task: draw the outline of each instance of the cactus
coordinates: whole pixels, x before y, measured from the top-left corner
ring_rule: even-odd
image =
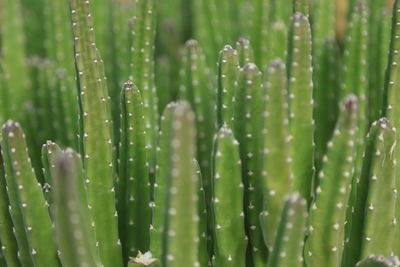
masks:
[[[213,246],[212,240],[209,235],[208,224],[208,217],[212,216],[207,211],[205,191],[202,182],[203,180],[201,170],[199,164],[195,158],[193,162],[196,168],[196,172],[199,185],[197,193],[198,193],[198,210],[197,210],[199,218],[198,227],[198,257],[200,266],[205,266],[209,265],[210,261],[210,257],[209,248]]]
[[[79,92],[81,124],[80,134],[81,152],[85,169],[85,178],[88,188],[88,201],[92,211],[92,220],[95,230],[97,240],[99,244],[101,260],[104,266],[122,266],[122,261],[120,243],[117,231],[117,214],[115,209],[114,184],[115,170],[113,156],[112,125],[109,101],[103,63],[95,45],[92,21],[90,13],[89,1],[71,0],[71,10],[75,43],[75,55],[77,78],[79,82]]]
[[[316,169],[317,173],[321,169],[323,156],[326,154],[327,144],[331,138],[336,124],[339,111],[339,91],[337,90],[338,82],[337,76],[333,75],[337,70],[338,68],[337,54],[338,56],[338,47],[332,39],[326,39],[321,48],[323,50],[319,55],[315,55],[315,74],[314,78],[315,84],[315,107],[314,111],[315,125],[315,153]]]
[[[183,102],[179,102],[168,106],[163,116],[164,123],[161,129],[162,133],[160,141],[160,150],[159,158],[163,159],[158,167],[156,179],[157,186],[155,186],[155,202],[153,206],[154,214],[154,219],[152,227],[151,244],[152,251],[156,252],[155,256],[160,259],[162,266],[194,266],[199,262],[198,253],[197,226],[199,218],[197,202],[198,200],[197,189],[199,185],[198,177],[196,173],[196,167],[192,160],[195,156],[195,142],[194,115],[187,103]]]
[[[342,104],[340,117],[332,138],[328,145],[328,151],[323,160],[323,166],[318,176],[320,182],[316,192],[316,196],[310,210],[308,235],[305,248],[306,263],[311,266],[316,266],[320,265],[329,266],[340,266],[345,237],[344,230],[344,224],[346,217],[346,206],[351,188],[351,181],[354,170],[354,163],[356,155],[354,148],[356,144],[358,109],[358,102],[354,95],[350,95]]]
[[[369,189],[366,204],[365,222],[363,238],[366,242],[363,242],[362,253],[363,258],[373,253],[384,255],[390,255],[394,252],[393,247],[394,235],[396,231],[395,205],[397,196],[395,172],[396,131],[386,119],[382,118],[371,127],[378,127],[378,132],[371,170],[371,179],[369,183]],[[384,207],[380,206],[380,203],[384,203]]]
[[[203,1],[201,0],[191,0],[193,10],[197,10],[201,11],[196,14],[193,20],[194,35],[204,49],[206,57],[209,62],[215,62],[217,58],[217,54],[218,50],[216,50],[223,46],[222,42],[221,37],[217,32],[219,20],[217,18],[217,6],[216,1],[208,0]]]
[[[15,237],[13,233],[13,222],[11,216],[9,212],[9,199],[7,195],[7,188],[4,169],[3,159],[0,153],[0,195],[1,199],[0,204],[0,231],[1,251],[5,261],[2,266],[6,266],[5,263],[11,267],[16,267],[21,266],[18,257],[18,245]]]
[[[338,110],[338,97],[340,92],[337,88],[338,78],[334,74],[338,69],[338,47],[334,40],[335,36],[335,5],[334,1],[326,2],[318,0],[313,2],[313,16],[315,23],[313,23],[313,55],[314,75],[313,79],[315,87],[315,93],[314,97],[315,103],[314,115],[315,121],[315,148],[316,172],[320,170],[322,163],[322,157],[325,155],[328,141],[330,140],[336,123]]]
[[[270,33],[271,17],[272,1],[266,0],[257,0],[253,5],[253,12],[252,31],[251,38],[255,55],[255,62],[261,69],[265,69],[266,65],[270,62],[267,62],[268,56],[269,51],[267,50],[268,46],[268,36]]]
[[[23,29],[21,1],[7,1],[2,2],[2,10],[1,14],[2,20],[1,30],[2,38],[2,44],[1,48],[2,56],[2,68],[4,74],[3,95],[11,101],[4,101],[2,108],[3,118],[18,119],[22,118],[15,117],[21,113],[16,112],[21,109],[28,99],[30,94],[29,73],[26,62],[27,61],[26,56],[25,43]]]
[[[239,156],[239,143],[234,139],[232,131],[224,125],[220,130],[217,136],[214,147],[214,164],[213,168],[214,176],[213,184],[214,192],[213,202],[215,221],[215,234],[214,255],[213,264],[216,266],[245,266],[247,238],[244,231],[243,193],[244,189],[241,172],[241,162]]]
[[[244,38],[240,38],[236,44],[236,50],[238,51],[239,59],[239,65],[240,67],[244,67],[247,63],[253,63],[254,61],[254,53],[249,40]]]
[[[217,1],[216,6],[218,13],[219,31],[222,36],[223,41],[228,44],[232,44],[234,42],[239,38],[241,30],[235,21],[241,14],[239,0],[234,0],[233,2],[230,0],[225,0],[221,1]]]
[[[238,52],[228,45],[220,52],[220,56],[218,64],[219,69],[218,72],[218,90],[217,107],[217,111],[218,127],[221,127],[224,123],[228,126],[232,127],[232,123],[234,112],[234,98],[237,88],[237,82],[239,69]]]
[[[242,173],[245,190],[245,201],[244,199],[246,222],[246,233],[249,237],[249,245],[254,263],[257,267],[265,263],[267,251],[263,238],[260,216],[263,210],[263,188],[262,169],[263,151],[259,149],[263,144],[263,136],[259,129],[263,127],[263,111],[264,101],[263,97],[264,91],[261,80],[261,73],[254,63],[248,63],[240,71],[238,88],[235,97],[234,126],[234,134],[240,145],[240,154],[243,161]]]
[[[268,261],[268,266],[303,266],[303,249],[304,241],[302,237],[304,236],[307,214],[306,210],[307,202],[297,193],[291,194],[285,204],[282,214],[278,232],[275,241],[273,249]]]
[[[370,106],[369,119],[369,123],[379,119],[383,102],[383,92],[386,67],[388,63],[388,53],[390,46],[391,24],[392,18],[390,10],[384,6],[386,1],[368,1],[367,3],[369,7],[369,16],[368,20],[369,24],[369,42],[368,46],[372,47],[376,45],[377,49],[368,49],[368,60],[369,68],[368,72],[369,76],[368,101],[368,106]]]
[[[275,21],[282,21],[288,27],[290,24],[290,19],[293,14],[293,8],[287,8],[287,6],[293,7],[292,6],[293,1],[291,0],[284,0],[282,1],[274,1],[274,13],[273,11]]]
[[[154,65],[153,61],[154,53],[154,46],[156,22],[157,1],[151,0],[136,0],[135,7],[135,15],[132,24],[133,24],[132,31],[133,43],[131,49],[132,53],[131,58],[131,77],[141,92],[143,102],[145,121],[145,128],[147,133],[146,138],[146,146],[149,151],[149,166],[151,173],[154,173],[155,157],[155,151],[157,132],[158,111],[157,108],[157,98],[154,77]]]
[[[164,251],[165,245],[167,239],[168,219],[167,215],[169,192],[171,176],[171,172],[168,171],[168,168],[171,164],[171,158],[170,156],[172,149],[170,142],[173,136],[172,123],[176,107],[176,103],[169,103],[165,109],[161,118],[158,147],[157,145],[157,155],[156,176],[154,186],[154,204],[151,206],[152,210],[152,223],[150,229],[150,246],[153,256],[158,259],[163,264],[167,263]]]
[[[154,266],[309,266],[396,266],[396,256],[400,256],[400,203],[400,180],[396,168],[399,136],[395,130],[400,127],[398,101],[399,0],[172,0],[168,1],[146,0],[0,0],[0,123],[4,125],[1,135],[0,182],[0,266]]]
[[[19,247],[29,250],[21,251],[21,257],[27,257],[22,260],[24,266],[30,266],[32,261],[34,265],[45,266],[59,266],[55,243],[53,241],[52,227],[50,217],[47,208],[47,204],[42,193],[42,186],[37,180],[34,173],[28,153],[24,134],[19,124],[9,121],[4,126],[2,130],[2,151],[6,173],[6,178],[10,202],[16,202],[10,205],[10,209],[15,211],[10,212],[14,225],[19,232],[16,236]]]
[[[52,172],[54,171],[55,163],[55,161],[61,152],[61,148],[55,143],[50,141],[47,141],[42,147],[42,161],[44,177],[45,182],[43,186],[44,193],[46,200],[50,207],[52,207],[53,201],[53,195],[52,191],[53,183],[53,179],[52,181],[53,176]],[[50,211],[51,215],[53,215],[51,209]]]
[[[359,135],[357,142],[359,144],[357,149],[358,153],[356,163],[355,177],[358,177],[361,167],[361,152],[368,125],[367,102],[367,94],[366,90],[368,85],[367,74],[368,76],[367,55],[368,32],[367,21],[367,16],[368,16],[366,4],[363,2],[358,2],[354,9],[353,15],[348,26],[348,31],[346,34],[345,51],[343,71],[342,98],[347,94],[353,93],[357,96],[359,103],[359,117],[358,121]]]
[[[265,71],[265,67],[269,65],[274,60],[278,59],[278,58],[286,62],[287,47],[288,39],[288,29],[285,25],[285,24],[280,21],[279,22],[275,22],[271,24],[269,35],[269,39],[274,40],[276,40],[276,42],[269,42],[266,44],[268,51],[265,51],[266,55],[265,63],[263,67],[263,71]]]
[[[63,266],[101,266],[97,247],[95,245],[94,232],[90,224],[89,216],[90,212],[87,203],[87,196],[81,159],[79,155],[70,149],[59,153],[59,154],[54,160],[53,174],[54,184],[54,198],[55,230],[60,253],[60,259]]]
[[[56,94],[52,96],[53,108],[54,116],[58,116],[55,121],[59,124],[57,131],[57,137],[63,145],[68,145],[73,147],[77,147],[77,143],[75,139],[77,132],[77,125],[75,122],[78,110],[78,106],[76,102],[76,85],[73,79],[75,75],[74,60],[74,56],[70,53],[73,49],[73,39],[71,33],[72,27],[69,18],[69,8],[68,1],[51,1],[45,0],[44,11],[45,18],[50,22],[46,24],[46,29],[49,36],[45,41],[45,47],[50,61],[53,66],[52,69],[51,77],[55,76],[57,85],[55,90]],[[57,16],[53,15],[57,12]],[[51,136],[47,136],[49,139]]]
[[[2,253],[0,253],[0,266],[1,266],[4,267],[2,266],[6,267],[6,262]],[[1,242],[0,244],[1,246]]]
[[[118,211],[121,215],[120,222],[120,232],[124,233],[122,242],[124,250],[125,257],[135,257],[138,251],[149,251],[150,206],[150,189],[148,153],[146,149],[146,136],[144,110],[140,92],[132,82],[128,81],[125,85],[121,93],[121,135],[119,163],[118,194]]]
[[[304,198],[309,199],[312,193],[312,181],[314,169],[313,163],[314,145],[313,137],[314,131],[313,109],[312,111],[313,99],[312,60],[311,55],[311,37],[309,21],[307,17],[300,13],[296,13],[293,18],[293,36],[292,45],[293,49],[290,69],[289,88],[289,115],[290,125],[289,129],[290,137],[290,156],[292,160],[292,173],[294,181],[294,189],[300,193]]]
[[[385,80],[384,95],[385,99],[384,105],[382,109],[382,113],[386,115],[391,122],[394,128],[398,129],[400,126],[400,122],[398,118],[399,110],[397,107],[396,102],[399,98],[398,92],[399,76],[398,68],[396,67],[399,61],[398,55],[399,43],[398,37],[400,33],[400,27],[399,26],[400,2],[395,0],[393,8],[391,36],[390,49],[385,76]],[[396,218],[399,222],[400,216],[399,201],[397,201],[396,210]],[[400,251],[400,241],[395,240],[395,246],[398,254]],[[399,146],[396,146],[395,155],[397,159],[400,154],[398,150]],[[396,186],[398,191],[400,187],[400,181],[397,177]],[[396,132],[396,143],[399,142],[400,137]]]
[[[216,126],[216,109],[217,93],[214,89],[214,85],[210,81],[210,70],[206,65],[206,59],[199,44],[194,40],[189,40],[185,45],[181,74],[181,86],[180,88],[181,98],[187,100],[191,105],[196,115],[197,133],[197,145],[198,143],[197,157],[202,173],[202,184],[205,191],[206,203],[206,207],[208,211],[210,210],[212,193],[211,190],[211,159],[213,136]]]
[[[347,208],[352,210],[350,218],[348,222],[349,226],[343,257],[343,263],[347,266],[355,265],[360,258],[363,232],[363,227],[365,220],[364,218],[365,214],[365,205],[368,195],[370,176],[371,178],[371,171],[374,151],[378,133],[379,127],[372,127],[368,133],[364,147],[363,156],[363,161],[361,175],[357,178],[354,190],[356,193],[355,198],[353,201],[353,206]]]
[[[287,100],[287,87],[286,68],[284,63],[280,60],[275,60],[269,67],[267,75],[266,92],[265,129],[265,137],[264,144],[265,156],[263,169],[264,185],[268,193],[265,197],[264,204],[264,209],[268,214],[265,220],[267,224],[264,228],[269,230],[265,233],[267,245],[272,246],[278,227],[279,222],[286,197],[291,191],[293,182],[290,170],[291,162],[289,156],[289,124]]]

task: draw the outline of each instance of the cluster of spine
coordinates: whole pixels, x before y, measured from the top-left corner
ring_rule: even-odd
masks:
[[[397,167],[400,120],[399,98],[400,0],[343,0],[334,1],[312,0],[174,0],[168,1],[146,0],[2,0],[0,6],[0,123],[4,123],[1,134],[0,179],[0,266],[120,267],[125,266],[248,266],[252,267],[319,266],[399,266],[400,244],[400,199],[397,195],[400,185]],[[40,25],[35,18],[43,17],[47,23]]]

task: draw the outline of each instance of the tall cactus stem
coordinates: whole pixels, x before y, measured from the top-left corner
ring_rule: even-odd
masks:
[[[298,192],[309,201],[312,194],[312,183],[314,172],[314,143],[313,139],[314,133],[313,104],[313,82],[312,77],[313,71],[312,67],[311,38],[310,25],[307,17],[300,13],[296,13],[293,18],[293,22],[292,59],[290,68],[289,87],[290,139],[290,156],[292,160],[292,173],[294,181],[294,190]]]
[[[112,124],[110,106],[110,99],[108,95],[103,62],[96,47],[89,1],[79,0],[70,0],[75,46],[75,58],[76,72],[79,88],[80,109],[81,123],[80,136],[83,159],[85,170],[85,179],[88,189],[88,198],[92,216],[92,224],[95,229],[96,237],[99,247],[101,260],[105,267],[114,266],[122,266],[121,247],[118,236],[117,213],[115,207],[115,190],[114,186],[115,172],[113,153]]]

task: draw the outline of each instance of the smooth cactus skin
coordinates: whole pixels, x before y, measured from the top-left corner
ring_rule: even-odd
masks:
[[[278,232],[276,236],[275,242],[269,258],[267,266],[269,267],[276,266],[296,266],[300,267],[304,265],[303,254],[303,247],[304,243],[303,236],[306,230],[307,206],[307,202],[297,192],[289,196],[282,210],[282,214]]]
[[[365,208],[365,221],[362,251],[362,259],[373,253],[384,255],[390,255],[394,252],[393,247],[393,242],[395,237],[396,229],[395,208],[397,195],[396,184],[396,160],[395,156],[396,146],[396,131],[386,118],[382,118],[378,122],[374,123],[372,127],[378,127],[379,131],[377,136],[376,145],[373,156],[371,175],[369,186],[368,195]]]
[[[290,70],[289,90],[290,138],[291,136],[290,144],[291,148],[290,152],[290,156],[292,160],[292,171],[294,182],[294,190],[299,192],[305,198],[309,200],[312,193],[312,183],[314,166],[313,165],[314,143],[313,138],[314,134],[313,105],[313,86],[312,73],[311,40],[310,25],[307,17],[300,13],[296,13],[293,18],[293,36],[292,45],[293,49]]]
[[[51,222],[47,207],[42,191],[41,184],[37,182],[28,153],[24,134],[19,124],[9,121],[3,126],[2,133],[2,150],[6,171],[7,183],[11,187],[16,186],[13,190],[17,190],[18,200],[11,201],[17,201],[17,205],[20,210],[23,220],[23,230],[27,237],[29,245],[29,253],[34,264],[38,266],[59,266],[56,249],[56,245],[53,241],[53,236]],[[14,225],[22,222],[20,221],[14,221]]]
[[[148,251],[149,247],[150,207],[150,186],[148,162],[148,152],[146,149],[146,139],[144,110],[141,95],[139,90],[130,80],[125,84],[121,94],[121,134],[119,180],[118,192],[119,196],[119,212],[121,216],[120,224],[122,228],[123,238],[123,245],[125,257],[132,257],[136,256],[138,251]]]
[[[157,1],[153,0],[136,0],[135,5],[135,14],[133,20],[132,35],[133,39],[131,60],[131,78],[135,83],[141,92],[142,99],[144,104],[145,128],[147,133],[146,138],[146,144],[148,151],[150,173],[154,173],[155,157],[155,152],[158,124],[157,126],[158,117],[157,98],[154,77],[154,47],[156,23]]]
[[[84,175],[81,160],[79,155],[70,149],[59,153],[54,161],[54,165],[52,173],[54,185],[54,200],[55,230],[62,266],[70,267],[75,266],[101,266],[98,253],[98,248],[95,244],[94,232],[90,224],[90,211],[87,205],[86,194],[86,190],[84,182]]]
[[[235,140],[231,129],[224,125],[219,131],[215,141],[214,149],[213,182],[213,193],[214,191],[213,203],[215,235],[213,264],[216,266],[245,266],[247,239],[245,233],[243,203],[243,194],[244,188],[242,180],[241,165],[241,161],[239,155],[239,143]]]
[[[399,257],[388,257],[371,255],[367,258],[361,261],[356,264],[356,267],[396,267],[400,266],[400,262],[398,258]]]
[[[267,80],[265,84],[266,90],[264,129],[265,134],[264,139],[264,155],[263,176],[266,195],[264,201],[264,209],[268,214],[265,219],[267,224],[263,229],[267,229],[266,235],[266,241],[269,246],[273,245],[281,214],[287,194],[290,192],[292,184],[290,169],[291,163],[289,157],[289,142],[288,138],[289,132],[289,124],[287,100],[287,87],[286,68],[284,63],[280,60],[276,60],[268,67]]]
[[[22,266],[18,258],[18,245],[15,237],[13,233],[13,224],[11,216],[9,210],[9,205],[10,205],[7,193],[7,188],[4,168],[4,164],[3,159],[0,153],[0,238],[1,244],[0,242],[2,256],[4,256],[4,260],[3,266],[17,267]]]
[[[237,82],[239,70],[239,66],[238,55],[237,51],[233,49],[230,45],[226,45],[222,51],[220,52],[220,56],[218,64],[218,86],[217,107],[218,127],[221,127],[224,123],[228,126],[232,127],[232,121],[234,113],[234,98],[237,86]]]
[[[340,266],[345,236],[344,231],[346,216],[346,206],[349,198],[351,181],[354,172],[355,150],[357,131],[358,102],[354,95],[349,95],[342,104],[340,117],[332,138],[328,145],[328,152],[324,158],[322,168],[318,176],[320,183],[317,188],[315,200],[312,204],[310,209],[309,224],[309,234],[306,241],[305,250],[306,263],[310,266]]]
[[[79,82],[80,114],[82,120],[80,134],[86,183],[88,187],[88,198],[97,240],[99,244],[101,260],[104,266],[122,266],[121,248],[118,236],[118,230],[114,196],[114,182],[115,174],[113,158],[112,123],[108,96],[103,64],[94,41],[93,27],[90,12],[89,1],[77,0],[70,0],[73,28],[75,39],[75,55],[77,78]]]
[[[242,169],[242,173],[245,190],[245,199],[246,233],[249,237],[249,247],[252,252],[252,257],[255,265],[258,266],[265,264],[267,249],[264,243],[260,216],[263,210],[263,187],[262,168],[263,152],[261,148],[263,144],[263,136],[259,129],[263,128],[264,89],[261,80],[261,73],[254,63],[248,63],[240,71],[238,88],[235,97],[234,130],[235,136],[240,144],[240,153],[243,165]]]

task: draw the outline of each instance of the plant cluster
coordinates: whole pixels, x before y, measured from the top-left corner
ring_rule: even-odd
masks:
[[[0,267],[91,267],[154,266],[345,267],[400,266],[400,196],[400,177],[397,169],[400,120],[400,0],[38,0],[0,0],[0,121],[3,125],[1,132],[0,181]]]

